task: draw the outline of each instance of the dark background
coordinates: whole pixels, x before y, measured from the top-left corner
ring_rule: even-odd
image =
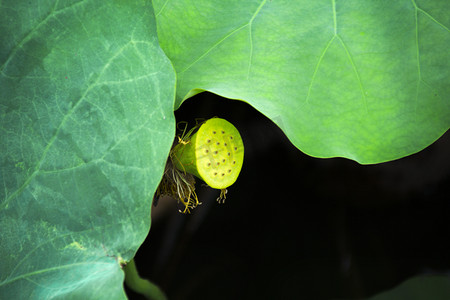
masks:
[[[227,119],[237,127],[244,141],[245,149],[244,167],[236,183],[229,188],[225,204],[217,204],[218,191],[205,187],[198,179],[197,192],[202,204],[189,215],[180,214],[176,203],[173,199],[162,198],[153,210],[152,228],[148,237],[137,253],[135,260],[141,274],[161,286],[171,300],[182,299],[325,299],[339,298],[354,299],[370,296],[395,286],[408,278],[421,274],[450,274],[450,136],[449,132],[428,148],[416,154],[393,162],[364,166],[343,158],[320,159],[307,156],[293,146],[277,126],[245,102],[228,100],[209,93],[202,93],[186,101],[176,113],[177,121],[187,121],[193,127],[196,118],[210,118],[215,116]],[[141,299],[136,295],[129,293],[131,299]]]

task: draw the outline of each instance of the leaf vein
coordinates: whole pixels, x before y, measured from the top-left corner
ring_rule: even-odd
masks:
[[[315,67],[314,70],[308,89],[307,94],[305,99],[305,103],[308,103],[312,87],[314,82],[319,68],[321,64],[326,53],[336,37],[336,35],[334,35],[328,42],[323,50]]]
[[[211,52],[214,49],[218,46],[224,41],[233,35],[237,32],[241,30],[249,25],[249,23],[247,23],[233,30],[220,39],[215,43],[207,50],[190,64],[184,69],[183,70],[178,73],[181,74],[185,72]]]
[[[155,18],[159,16],[165,8],[167,4],[169,1],[170,0],[166,0],[166,1],[161,8],[158,13],[155,14]]]
[[[43,19],[26,34],[22,39],[11,51],[4,63],[0,67],[0,72],[3,76],[7,76],[4,71],[9,63],[14,57],[18,50],[22,48],[25,43],[30,40],[35,33],[52,18],[67,10],[79,5],[81,3],[85,2],[85,0],[80,1],[72,4],[59,10],[56,10],[57,5],[59,4],[59,0],[57,0],[51,11],[47,15],[47,16]]]
[[[1,282],[0,281],[0,286],[6,284],[10,283],[17,280],[18,277],[24,277],[22,276],[23,275],[12,278],[11,277],[18,268],[21,265],[37,250],[43,246],[52,242],[58,239],[66,237],[85,233],[100,229],[105,229],[114,225],[116,224],[108,224],[106,225],[89,228],[85,230],[76,232],[72,232],[61,234],[50,239],[38,245],[30,251],[19,261],[15,267],[11,272],[6,278],[7,279]]]
[[[415,11],[414,15],[415,19],[415,44],[416,50],[417,70],[417,80],[415,97],[414,102],[414,108],[415,114],[417,113],[418,101],[419,96],[419,92],[421,77],[421,66],[420,59],[419,38],[419,31],[418,26],[419,28],[418,17],[418,7],[417,7],[414,2],[415,7]]]
[[[416,11],[419,11],[425,15],[429,18],[435,23],[440,26],[447,31],[450,32],[450,29],[446,26],[440,22],[430,14],[423,9],[419,7],[418,6],[415,2],[415,0],[411,0],[413,4],[414,8],[415,6]]]
[[[56,129],[54,135],[50,139],[34,169],[33,173],[31,174],[19,188],[8,197],[6,199],[0,206],[0,210],[5,208],[8,204],[26,188],[32,180],[38,173],[49,151],[59,134],[62,128],[71,116],[84,101],[89,92],[95,87],[96,87],[100,79],[104,73],[108,68],[113,60],[121,54],[127,46],[131,44],[131,42],[128,42],[115,53],[105,64],[99,74],[96,78],[93,84],[89,85],[84,92],[77,101],[62,119],[59,125]]]
[[[214,49],[217,47],[227,39],[244,28],[248,26],[251,27],[253,21],[256,17],[264,5],[267,1],[268,0],[263,0],[256,10],[253,14],[249,21],[237,28],[233,30],[220,39],[215,43],[201,55],[185,68],[178,73],[181,74],[185,72],[202,59],[206,56]],[[251,52],[253,51],[251,47]]]
[[[38,270],[33,272],[29,272],[16,277],[10,280],[7,280],[0,283],[0,287],[2,285],[6,285],[18,280],[22,279],[26,279],[29,277],[53,271],[55,271],[63,269],[71,268],[75,266],[92,265],[96,264],[101,265],[110,265],[110,263],[102,262],[79,262],[81,263],[76,263],[65,265]]]
[[[250,46],[249,61],[247,71],[247,80],[248,80],[250,75],[252,62],[253,58],[253,45],[252,28],[253,22],[256,17],[259,13],[267,1],[268,0],[263,0],[251,18],[249,22],[249,38]]]
[[[365,108],[365,112],[368,113],[368,108],[365,90],[357,67],[348,48],[342,39],[338,34],[337,37],[344,49],[346,53],[350,63],[357,79],[360,90]]]

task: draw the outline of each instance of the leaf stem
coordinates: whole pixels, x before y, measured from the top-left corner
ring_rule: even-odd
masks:
[[[144,296],[150,300],[167,300],[167,298],[163,291],[157,286],[149,281],[140,277],[137,270],[135,263],[134,258],[128,262],[124,268],[125,276],[125,282],[128,287],[132,290]]]

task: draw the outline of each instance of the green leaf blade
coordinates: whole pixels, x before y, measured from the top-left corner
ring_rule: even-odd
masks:
[[[161,177],[174,134],[173,102],[174,98],[175,75],[169,61],[159,47],[151,4],[144,1],[102,3],[95,1],[38,1],[31,4],[26,1],[2,1],[0,5],[0,35],[6,39],[0,48],[0,121],[1,125],[0,214],[1,239],[0,286],[0,298],[28,298],[32,299],[93,297],[97,299],[125,299],[121,262],[131,259],[147,235],[150,227],[150,209],[153,195]]]
[[[206,90],[229,98],[244,100],[266,115],[281,127],[293,144],[306,153],[318,157],[346,157],[364,164],[377,163],[397,159],[421,150],[433,142],[450,127],[450,78],[449,57],[450,35],[447,25],[450,21],[448,15],[440,11],[449,11],[448,2],[440,0],[424,2],[406,0],[394,2],[390,1],[365,2],[357,1],[249,1],[242,7],[234,1],[204,0],[196,2],[196,10],[186,17],[180,15],[189,8],[189,1],[178,1],[176,5],[170,2],[155,1],[155,7],[163,7],[157,18],[161,45],[173,62],[178,74],[177,106],[193,94]]]

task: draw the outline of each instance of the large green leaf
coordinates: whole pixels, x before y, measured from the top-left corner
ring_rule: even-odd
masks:
[[[124,299],[125,295],[122,287],[123,275],[119,262],[131,259],[149,231],[151,201],[156,187],[161,177],[174,134],[173,102],[175,97],[175,74],[169,61],[159,47],[152,7],[149,1],[112,1],[0,0],[0,135],[1,168],[0,173],[0,299]]]
[[[174,65],[178,75],[177,106],[185,99],[205,89],[232,99],[243,99],[277,123],[297,147],[308,154],[319,157],[343,156],[364,163],[376,163],[396,159],[419,151],[434,141],[450,127],[450,0],[381,0],[373,1],[349,0],[345,1],[329,0],[312,1],[308,0],[176,0],[154,0],[160,43]]]

